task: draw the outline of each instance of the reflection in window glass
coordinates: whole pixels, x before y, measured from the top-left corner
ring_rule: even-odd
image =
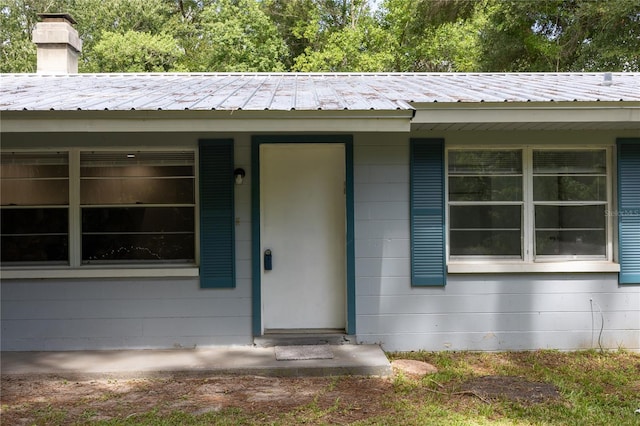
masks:
[[[449,150],[448,158],[449,239],[449,251],[451,256],[493,256],[522,258],[523,163],[521,150]]]
[[[62,262],[68,259],[68,210],[64,208],[16,208],[14,209],[3,209],[1,218],[2,234],[2,241],[1,254],[2,262]]]
[[[3,152],[1,158],[1,181],[0,195],[2,207],[1,218],[1,262],[6,265],[31,263],[56,264],[68,264],[69,253],[68,220],[69,186],[68,154],[64,152]]]
[[[595,255],[604,256],[606,245],[606,223],[605,206],[601,205],[589,206],[566,206],[540,205],[535,207],[536,233],[536,255],[562,255],[566,256],[583,255],[591,256]]]
[[[491,205],[465,206],[455,205],[450,207],[450,255],[455,256],[481,255],[486,256],[521,256],[521,234],[522,214],[520,205]]]
[[[193,152],[160,152],[147,151],[134,153],[124,152],[81,152],[81,177],[82,263],[118,262],[122,263],[184,262],[193,263],[195,259],[195,177]]]
[[[189,207],[161,207],[143,208],[82,208],[83,237],[83,262],[92,262],[120,260],[175,261],[193,261],[195,257],[194,222],[193,209]]]
[[[607,185],[606,150],[533,150],[533,191],[535,231],[535,256],[587,256],[606,257],[606,205],[608,198]]]

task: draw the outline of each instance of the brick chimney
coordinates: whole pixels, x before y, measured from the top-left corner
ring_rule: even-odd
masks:
[[[44,13],[38,15],[41,20],[36,26],[32,34],[32,40],[37,46],[37,73],[78,73],[78,56],[82,49],[82,42],[79,37],[77,31],[71,26],[77,22],[68,14],[62,13]]]

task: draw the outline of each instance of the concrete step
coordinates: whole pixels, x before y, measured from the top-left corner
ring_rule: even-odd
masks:
[[[356,336],[337,333],[321,333],[317,334],[303,333],[285,334],[276,333],[272,334],[267,334],[258,337],[254,337],[254,345],[257,347],[294,346],[307,345],[349,345],[357,343]]]

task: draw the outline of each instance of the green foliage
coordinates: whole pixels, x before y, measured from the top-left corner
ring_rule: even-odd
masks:
[[[488,21],[480,36],[482,51],[480,67],[483,71],[593,71],[597,70],[622,71],[640,71],[640,0],[520,0],[500,2],[494,1],[487,4]]]
[[[31,39],[32,31],[38,21],[37,13],[49,10],[57,2],[52,0],[0,0],[0,72],[6,73],[11,72],[36,72],[36,48]]]
[[[187,67],[193,71],[284,71],[282,59],[285,54],[285,46],[278,34],[277,28],[260,7],[259,3],[254,0],[216,0],[205,6],[200,14],[197,34],[198,41],[192,47],[191,60]],[[194,51],[200,54],[195,56]]]
[[[485,1],[471,2],[455,0],[420,0],[414,3],[401,0],[385,0],[382,4],[382,24],[391,38],[392,50],[394,54],[394,70],[409,72],[433,72],[476,71],[479,58],[478,34],[486,20],[483,8]]]
[[[385,48],[387,44],[384,32],[379,28],[373,25],[358,27],[346,27],[331,34],[322,50],[313,50],[310,46],[300,55],[296,58],[293,70],[307,72],[313,71],[336,72],[351,71],[370,72],[391,71],[393,55]]]
[[[149,33],[129,30],[122,34],[114,32],[106,32],[102,34],[99,42],[95,45],[94,50],[96,57],[96,64],[102,72],[160,72],[175,71],[177,60],[181,57],[181,52],[175,40],[169,34],[161,34],[153,35]]]
[[[640,0],[414,0],[195,0],[0,0],[0,72],[35,72],[35,48],[31,42],[31,33],[37,21],[37,12],[66,12],[74,16],[83,44],[79,72],[109,72],[133,70],[202,71],[322,71],[485,72],[542,71],[640,71]],[[137,54],[132,51],[147,42],[151,44]],[[130,48],[116,43],[132,42]],[[114,61],[116,52],[125,56]]]
[[[118,72],[152,70],[160,71],[163,67],[165,72],[171,69],[160,65],[168,61],[173,62],[170,58],[177,54],[169,52],[173,49],[168,47],[168,40],[172,27],[172,15],[168,3],[162,0],[71,0],[68,9],[77,22],[76,28],[83,42],[83,50],[79,66],[79,72]],[[133,50],[141,47],[145,41],[152,43],[137,55]],[[126,57],[121,59],[115,58],[115,53],[122,53]],[[130,46],[117,45],[117,43],[134,43]],[[156,53],[161,56],[157,58],[151,58]],[[110,45],[116,50],[107,50]]]

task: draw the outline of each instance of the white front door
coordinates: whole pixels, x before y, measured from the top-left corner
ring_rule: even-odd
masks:
[[[346,325],[346,305],[345,166],[345,150],[343,144],[264,144],[260,145],[261,239],[262,266],[261,287],[264,331],[288,330],[339,329],[344,330]],[[266,249],[271,251],[272,270],[265,270],[265,254]]]

